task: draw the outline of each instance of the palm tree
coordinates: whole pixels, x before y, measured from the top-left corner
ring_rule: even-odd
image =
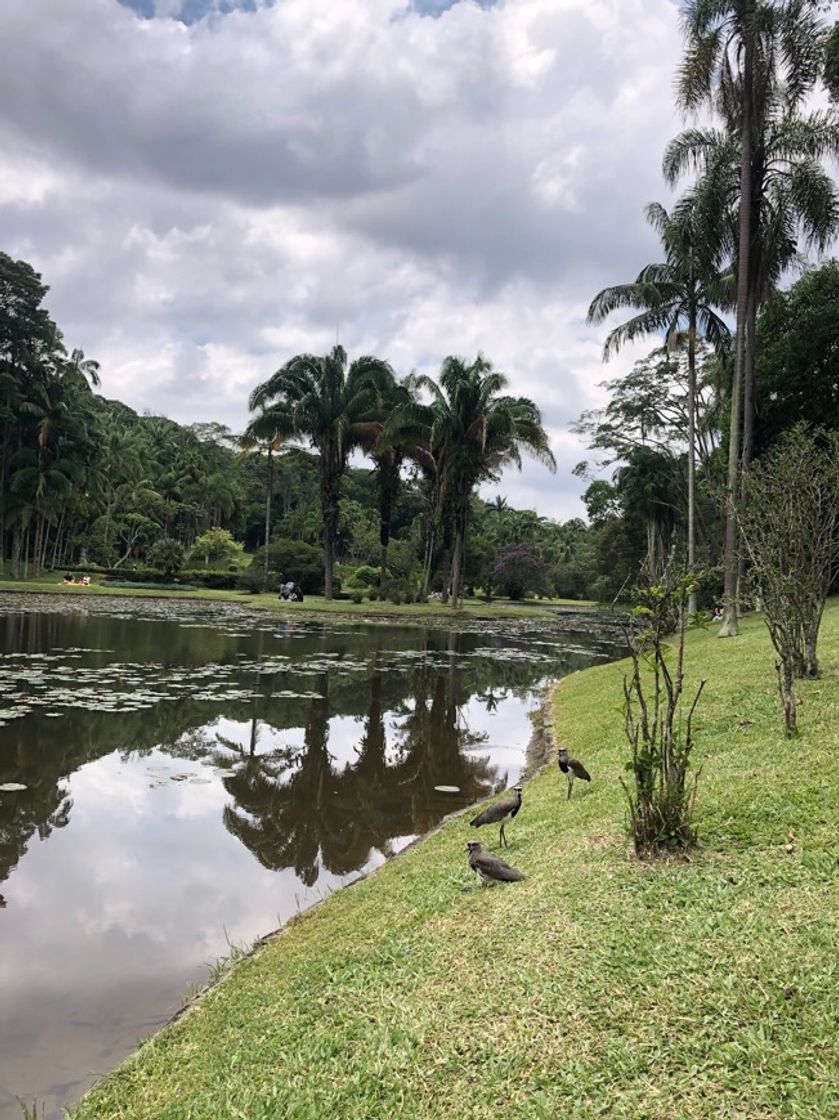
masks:
[[[371,356],[358,357],[348,368],[346,351],[337,345],[327,356],[301,354],[293,357],[270,378],[255,389],[250,398],[251,411],[262,409],[277,435],[307,440],[320,456],[320,485],[324,540],[324,578],[326,599],[332,599],[340,480],[346,470],[350,453],[361,441],[377,435],[376,411],[381,395],[393,379],[393,372],[387,363]]]
[[[588,322],[600,322],[617,309],[627,307],[637,308],[639,313],[610,332],[604,345],[604,361],[618,351],[623,344],[648,334],[663,333],[668,349],[686,343],[688,371],[688,569],[693,573],[696,563],[696,502],[695,495],[696,463],[697,341],[701,334],[718,352],[727,347],[730,339],[729,329],[714,309],[722,299],[719,270],[708,252],[695,197],[688,194],[670,214],[657,202],[647,207],[647,219],[660,235],[666,261],[645,267],[634,282],[604,289],[593,300],[588,312]],[[689,608],[693,614],[696,609],[696,597],[692,593]]]
[[[760,211],[765,199],[759,173],[761,164],[760,139],[765,133],[768,109],[780,91],[789,116],[794,116],[805,95],[817,81],[821,65],[823,38],[817,0],[687,0],[683,8],[683,24],[689,46],[679,75],[679,98],[684,109],[695,110],[707,104],[720,113],[735,144],[737,166],[736,297],[736,330],[735,357],[731,396],[725,547],[725,614],[720,636],[737,634],[737,531],[735,507],[739,497],[744,390],[753,342],[753,323],[757,305],[758,275],[754,248],[760,244]]]
[[[495,479],[502,468],[510,462],[521,468],[521,452],[526,451],[555,471],[555,462],[538,408],[528,399],[501,395],[508,382],[481,354],[469,365],[461,358],[450,356],[442,362],[439,384],[427,376],[417,377],[417,387],[430,393],[432,404],[408,406],[398,410],[392,418],[390,430],[397,438],[414,439],[428,448],[436,465],[434,506],[439,518],[450,510],[452,524],[451,601],[455,610],[459,602],[471,494],[480,482]]]
[[[361,444],[374,463],[376,472],[379,510],[380,568],[379,585],[382,589],[387,581],[388,555],[394,504],[400,488],[402,466],[406,459],[412,460],[427,473],[434,471],[434,463],[428,448],[411,439],[394,440],[387,432],[387,418],[398,410],[415,402],[416,377],[412,374],[402,379],[392,377],[382,391],[380,410],[375,422],[368,426],[366,437],[362,436]]]

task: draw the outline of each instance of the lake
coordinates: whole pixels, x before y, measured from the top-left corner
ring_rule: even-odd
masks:
[[[456,809],[514,784],[523,771],[538,692],[551,679],[618,654],[615,639],[587,620],[485,622],[430,627],[357,620],[322,623],[202,601],[4,594],[0,596],[0,1120],[21,1120],[20,1098],[51,1120],[177,1010],[190,986],[206,982],[211,964],[370,870]]]

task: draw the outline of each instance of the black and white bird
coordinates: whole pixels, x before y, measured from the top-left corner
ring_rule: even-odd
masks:
[[[568,782],[568,794],[567,799],[570,799],[575,778],[590,782],[591,778],[588,772],[582,763],[575,758],[569,757],[567,749],[560,747],[558,757],[558,763],[561,772],[566,775]]]
[[[490,806],[470,821],[470,827],[478,827],[488,824],[500,823],[500,846],[508,846],[505,834],[505,823],[508,819],[512,819],[518,813],[522,803],[522,787],[517,785],[513,789],[511,795],[506,797]]]
[[[494,882],[512,882],[524,880],[525,876],[517,869],[509,865],[497,856],[483,850],[480,843],[472,841],[467,844],[467,849],[469,853],[469,865],[476,874],[480,884],[487,885]]]

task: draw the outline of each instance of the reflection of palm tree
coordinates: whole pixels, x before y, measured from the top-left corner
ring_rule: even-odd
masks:
[[[331,802],[335,779],[327,749],[328,727],[328,677],[323,673],[320,685],[323,695],[312,700],[304,733],[304,745],[299,766],[287,782],[279,784],[280,775],[248,770],[247,763],[223,782],[238,807],[228,806],[223,814],[226,827],[244,843],[267,868],[277,869],[292,866],[306,886],[313,886],[318,876],[320,850],[327,851],[330,826],[334,827],[334,807]]]
[[[47,779],[31,782],[26,790],[16,793],[14,798],[0,798],[0,883],[7,879],[26,851],[30,839],[36,832],[40,840],[46,840],[54,830],[65,827],[69,822],[73,802],[62,786]],[[0,894],[0,908],[6,904]],[[13,774],[14,780],[18,780],[19,774]]]

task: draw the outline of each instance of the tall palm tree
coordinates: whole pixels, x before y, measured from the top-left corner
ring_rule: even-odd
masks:
[[[436,463],[435,504],[438,516],[444,516],[448,509],[452,520],[451,603],[455,610],[459,603],[471,494],[480,482],[494,479],[502,468],[511,463],[521,468],[521,454],[524,450],[555,471],[555,462],[538,408],[527,398],[501,395],[508,381],[481,354],[469,365],[460,357],[449,356],[442,362],[439,384],[427,376],[417,378],[417,387],[431,395],[431,405],[408,406],[398,410],[392,419],[390,430],[398,438],[415,439],[427,446]]]
[[[749,326],[756,315],[758,279],[754,248],[760,243],[760,210],[764,199],[759,173],[761,163],[760,140],[765,130],[769,107],[780,89],[789,114],[793,116],[817,80],[821,69],[823,36],[817,0],[687,0],[683,7],[683,24],[688,46],[679,77],[679,100],[688,111],[710,106],[722,116],[735,147],[737,164],[736,295],[736,342],[731,398],[725,548],[725,614],[720,636],[737,634],[737,582],[738,572],[736,506],[739,497],[744,394],[754,335]]]
[[[393,378],[393,372],[386,362],[371,356],[360,357],[349,365],[344,347],[336,346],[327,356],[301,354],[292,358],[271,377],[256,388],[250,398],[251,411],[262,409],[278,435],[307,440],[320,456],[320,484],[324,539],[324,578],[326,599],[332,599],[340,480],[346,470],[350,453],[361,441],[377,434],[376,411],[381,395]]]
[[[394,439],[387,431],[387,419],[396,411],[415,402],[416,377],[412,373],[401,380],[393,376],[382,389],[379,414],[367,428],[367,433],[359,442],[373,461],[376,471],[379,514],[380,564],[379,587],[383,588],[387,581],[389,545],[394,504],[400,488],[402,464],[410,459],[426,473],[434,471],[434,462],[429,450],[416,439]]]
[[[633,307],[639,310],[636,315],[610,332],[604,345],[604,361],[618,351],[623,344],[648,334],[663,334],[668,348],[685,345],[687,350],[688,384],[688,568],[694,572],[696,563],[696,501],[695,496],[696,462],[697,342],[700,335],[719,352],[729,345],[730,331],[715,309],[722,299],[721,281],[716,261],[701,227],[701,214],[694,195],[689,194],[669,213],[657,202],[647,207],[647,218],[661,238],[666,260],[645,267],[634,282],[604,289],[593,300],[588,312],[588,322],[601,322],[618,308]],[[689,604],[692,613],[697,609],[694,593]]]

